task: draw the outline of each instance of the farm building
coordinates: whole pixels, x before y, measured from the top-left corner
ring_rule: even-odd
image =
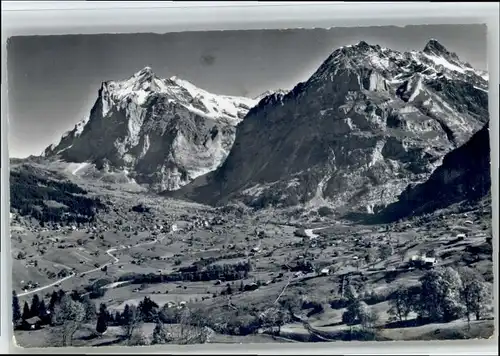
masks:
[[[329,275],[330,273],[330,272],[329,268],[324,268],[320,271],[320,275],[325,276]]]
[[[411,267],[426,268],[432,268],[436,266],[437,264],[437,259],[433,257],[429,257],[423,256],[413,255],[415,256],[412,256],[409,263]]]
[[[36,330],[41,328],[41,323],[42,323],[41,319],[37,316],[31,318],[24,320],[23,319],[22,327],[23,329],[28,330]]]

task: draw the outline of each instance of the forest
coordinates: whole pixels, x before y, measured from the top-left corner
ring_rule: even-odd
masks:
[[[10,193],[11,209],[23,216],[30,216],[38,220],[43,224],[48,222],[65,224],[72,223],[85,223],[94,221],[96,213],[100,210],[105,209],[105,205],[97,198],[87,196],[87,191],[75,184],[70,182],[57,180],[41,177],[28,170],[10,171]]]

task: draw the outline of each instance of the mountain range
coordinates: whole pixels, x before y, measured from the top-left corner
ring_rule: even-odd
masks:
[[[329,206],[340,212],[350,210],[372,213],[387,209],[397,201],[413,201],[412,195],[433,198],[426,186],[436,181],[440,166],[456,160],[472,144],[466,143],[480,131],[484,140],[488,120],[488,75],[460,59],[435,40],[430,40],[422,51],[400,52],[364,42],[336,49],[307,81],[299,83],[291,90],[270,91],[253,99],[212,94],[176,77],[161,80],[148,66],[126,80],[103,82],[89,117],[79,123],[56,144],[48,147],[43,154],[46,158],[79,163],[95,170],[124,173],[131,181],[165,195],[219,206],[235,200],[254,208],[303,206],[313,208]],[[455,180],[439,180],[440,184],[454,184]],[[484,165],[465,169],[487,169]]]

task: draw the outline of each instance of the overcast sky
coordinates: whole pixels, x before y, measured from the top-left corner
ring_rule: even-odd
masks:
[[[25,157],[32,154],[37,155],[47,146],[58,141],[63,133],[70,129],[89,112],[97,96],[97,91],[102,81],[126,79],[145,66],[150,66],[157,75],[164,78],[175,75],[213,93],[254,97],[267,90],[280,88],[289,89],[299,82],[307,79],[335,48],[364,40],[371,44],[377,44],[397,50],[422,50],[429,38],[434,38],[478,69],[486,69],[486,25],[429,25],[427,26],[344,28],[305,30],[286,30],[191,32],[163,34],[145,34],[37,36],[11,38],[8,47],[8,73],[10,133],[9,138],[9,157]]]

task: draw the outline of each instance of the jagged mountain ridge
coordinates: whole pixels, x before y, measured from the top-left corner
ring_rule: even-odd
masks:
[[[257,102],[259,102],[265,98],[276,95],[280,95],[282,96],[286,95],[289,91],[287,90],[281,89],[278,89],[274,90],[268,90],[262,93],[254,98]]]
[[[380,216],[388,220],[395,220],[410,216],[415,216],[433,212],[438,209],[445,208],[453,204],[465,201],[469,203],[479,200],[491,192],[490,142],[489,137],[489,124],[486,124],[483,128],[473,135],[471,139],[458,148],[450,152],[444,157],[442,165],[436,169],[424,183],[408,186],[399,197],[398,201],[394,202],[381,212]]]
[[[430,40],[423,50],[403,53],[362,42],[335,50],[309,79],[285,94],[277,93],[264,98],[252,109],[237,130],[236,140],[228,157],[217,170],[196,180],[173,195],[212,204],[222,204],[235,199],[257,208],[273,205],[282,207],[300,204],[312,205],[325,204],[341,209],[346,208],[373,210],[393,202],[409,183],[424,181],[439,166],[444,155],[465,142],[488,121],[487,77],[459,59],[435,40]]]
[[[167,79],[159,79],[150,68],[146,67],[125,81],[108,81],[102,83],[98,96],[89,116],[76,125],[74,129],[64,135],[58,144],[49,146],[42,154],[46,157],[56,157],[69,162],[88,162],[94,164],[98,169],[111,170],[123,170],[139,184],[145,184],[154,190],[168,190],[177,189],[197,177],[213,170],[223,162],[234,141],[236,128],[248,111],[257,101],[247,98],[215,95],[203,90],[184,80],[174,77]]]

